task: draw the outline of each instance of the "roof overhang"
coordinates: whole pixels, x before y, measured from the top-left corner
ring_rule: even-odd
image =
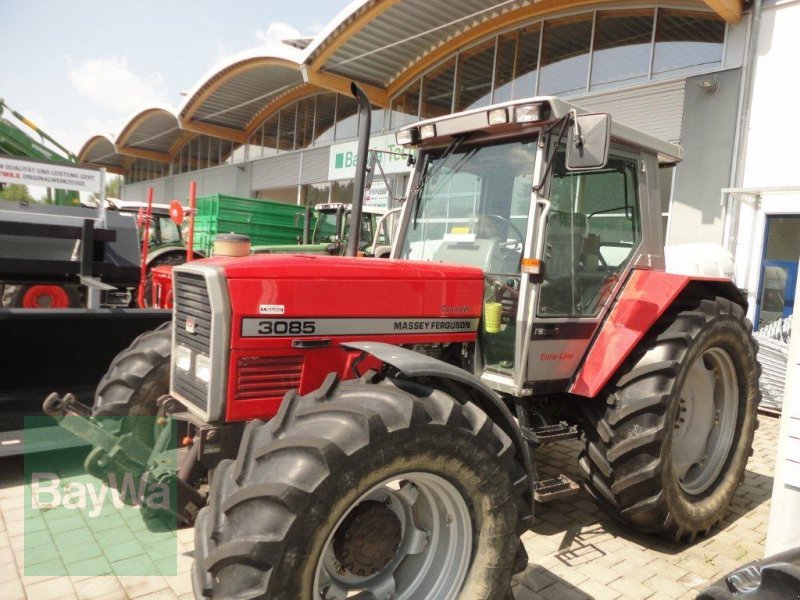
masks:
[[[91,165],[100,168],[104,168],[110,172],[123,175],[124,171],[126,157],[117,151],[112,140],[104,135],[95,135],[88,140],[83,146],[78,154],[78,159],[79,163]]]
[[[308,81],[317,81],[324,85],[323,76],[366,83],[391,96],[427,67],[457,51],[462,46],[526,20],[576,9],[622,5],[635,5],[629,0],[356,0],[341,12],[315,39],[307,49],[306,67]],[[709,7],[728,23],[738,23],[742,17],[743,0],[697,0],[686,2],[687,6]]]
[[[264,106],[306,84],[301,67],[306,52],[284,45],[252,49],[234,56],[217,66],[204,76],[187,96],[186,100],[178,112],[180,123],[184,129],[244,143],[256,123],[255,119],[263,114]]]

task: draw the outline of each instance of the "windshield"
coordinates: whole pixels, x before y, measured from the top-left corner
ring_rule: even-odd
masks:
[[[314,230],[312,242],[316,244],[323,243],[329,243],[335,241],[338,235],[337,226],[337,211],[329,211],[325,212],[319,211],[316,223]]]
[[[450,153],[440,152],[426,157],[421,178],[422,188],[415,196],[416,203],[408,227],[401,254],[408,259],[458,263],[481,267],[485,272],[518,274],[528,217],[536,149],[535,137],[475,147],[464,144]]]
[[[319,211],[313,235],[312,243],[329,243],[338,241],[337,220],[337,214],[341,214],[342,221],[340,226],[344,226],[344,242],[346,242],[349,236],[350,221],[350,212],[324,211]],[[359,238],[361,244],[371,244],[373,238],[374,218],[374,214],[364,212],[362,214]],[[386,235],[381,235],[379,239],[386,239]],[[384,241],[379,241],[379,243],[387,243]]]

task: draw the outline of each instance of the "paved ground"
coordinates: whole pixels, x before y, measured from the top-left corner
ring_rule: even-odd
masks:
[[[604,517],[585,494],[541,508],[537,514],[538,525],[523,538],[531,560],[527,570],[515,580],[516,600],[618,599],[623,600],[693,598],[698,590],[740,564],[763,556],[769,508],[779,420],[762,416],[744,485],[737,492],[730,514],[711,536],[691,546],[672,544],[650,537],[630,533]],[[0,599],[5,600],[123,600],[188,599],[192,597],[188,572],[191,566],[192,530],[178,531],[177,576],[24,576],[22,463],[19,459],[0,460]],[[563,470],[575,474],[576,442],[553,444],[542,454],[543,472]],[[70,560],[105,560],[86,556],[70,557],[70,548],[57,548],[65,564]],[[49,558],[46,545],[27,550]]]

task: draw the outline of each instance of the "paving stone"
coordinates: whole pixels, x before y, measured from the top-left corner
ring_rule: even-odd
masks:
[[[158,576],[120,576],[118,578],[122,586],[130,598],[132,599],[166,589],[168,585],[164,577]]]
[[[113,576],[98,576],[72,583],[79,600],[127,600],[128,596],[117,578]]]
[[[28,600],[58,600],[70,598],[74,598],[75,594],[72,584],[68,577],[56,577],[45,581],[30,584],[24,583],[25,590]]]
[[[2,594],[3,600],[26,600],[26,596],[22,582],[18,579],[11,580],[2,582]]]

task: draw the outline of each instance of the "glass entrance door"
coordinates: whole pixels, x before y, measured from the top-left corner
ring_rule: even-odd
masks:
[[[792,315],[795,300],[794,295],[798,273],[798,260],[800,260],[800,215],[788,215],[786,216],[767,216],[766,224],[764,252],[761,264],[761,271],[757,301],[756,328],[759,329],[777,320]]]

